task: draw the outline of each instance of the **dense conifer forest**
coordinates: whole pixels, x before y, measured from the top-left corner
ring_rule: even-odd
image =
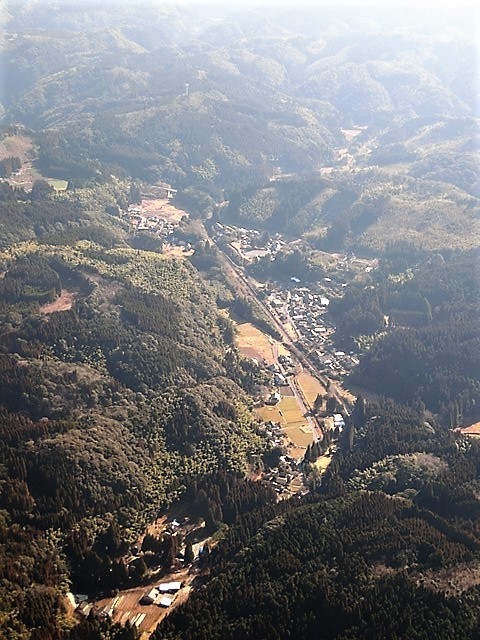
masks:
[[[365,343],[373,335],[378,336],[351,377],[352,382],[368,387],[383,395],[391,396],[398,401],[411,404],[422,402],[429,410],[441,415],[445,424],[455,428],[463,416],[471,416],[479,399],[478,364],[480,360],[478,322],[479,303],[478,252],[454,253],[449,255],[437,254],[422,256],[407,261],[403,255],[400,263],[393,252],[384,262],[373,283],[350,287],[343,298],[333,303],[332,311],[338,319],[338,329],[347,344],[353,340]]]
[[[475,638],[479,630],[477,585],[463,591],[456,589],[455,570],[470,571],[478,562],[480,543],[477,519],[478,448],[475,442],[458,441],[445,428],[425,423],[420,413],[389,402],[364,405],[364,411],[357,411],[354,424],[355,438],[350,450],[329,467],[322,482],[302,504],[278,504],[241,517],[210,556],[211,575],[206,586],[195,593],[186,606],[175,611],[158,630],[154,638],[286,638],[373,638],[396,637]]]

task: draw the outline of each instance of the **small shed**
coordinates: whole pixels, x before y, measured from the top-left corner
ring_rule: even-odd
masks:
[[[172,582],[161,583],[158,587],[158,591],[161,593],[175,593],[181,589],[182,585],[183,584],[179,581],[170,581]]]
[[[174,600],[175,599],[171,596],[164,596],[160,599],[159,603],[159,606],[166,608],[170,607]]]
[[[281,397],[279,393],[278,392],[274,392],[269,398],[266,402],[266,404],[271,405],[275,405],[279,403],[281,399]]]

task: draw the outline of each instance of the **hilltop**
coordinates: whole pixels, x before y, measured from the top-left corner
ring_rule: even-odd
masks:
[[[456,30],[445,20],[426,29],[420,14],[394,24],[383,15],[312,11],[306,18],[286,10],[228,15],[228,11],[211,13],[192,8],[144,5],[116,12],[90,7],[87,22],[80,3],[72,4],[58,29],[59,16],[38,3],[18,6],[6,22],[7,36],[2,48],[4,122],[22,122],[34,129],[39,150],[37,165],[44,176],[66,179],[90,179],[115,173],[154,181],[162,179],[190,192],[191,200],[202,215],[211,213],[215,200],[232,200],[232,217],[295,234],[310,232],[313,239],[328,248],[351,247],[368,251],[382,251],[389,240],[405,239],[413,244],[435,248],[450,246],[471,247],[478,232],[478,118],[473,77],[464,70],[474,68],[475,44],[468,27],[460,20]],[[269,179],[290,175],[283,185],[269,183]],[[283,209],[275,203],[281,197]]]

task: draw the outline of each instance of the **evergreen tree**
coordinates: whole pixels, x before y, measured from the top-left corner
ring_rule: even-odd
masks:
[[[195,556],[194,555],[193,547],[191,542],[187,542],[185,549],[184,557],[186,565],[187,564],[191,564],[193,561]]]
[[[351,416],[354,426],[358,428],[362,428],[365,426],[366,418],[366,402],[364,397],[359,393],[355,402],[353,410]]]

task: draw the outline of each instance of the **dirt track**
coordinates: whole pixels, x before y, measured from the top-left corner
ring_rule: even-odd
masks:
[[[118,622],[124,625],[128,621],[136,626],[141,633],[141,640],[147,639],[156,628],[159,622],[173,609],[186,601],[191,589],[190,583],[196,574],[189,574],[188,569],[185,569],[157,579],[149,584],[123,591],[113,597],[104,599],[96,602],[94,607],[97,612],[104,613],[114,622]],[[171,606],[167,608],[160,607],[154,604],[148,605],[139,604],[142,596],[161,582],[167,582],[171,580],[180,581],[185,585],[177,593]]]

